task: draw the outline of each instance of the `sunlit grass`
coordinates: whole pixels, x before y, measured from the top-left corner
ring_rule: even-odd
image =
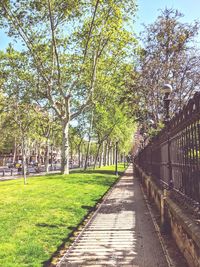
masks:
[[[0,182],[0,199],[1,203],[0,216],[0,266],[5,267],[37,267],[42,266],[44,261],[47,261],[68,236],[72,231],[73,228],[77,226],[88,212],[108,189],[116,179],[114,172],[114,166],[110,167],[104,167],[94,171],[90,170],[86,172],[76,171],[67,176],[63,175],[51,175],[32,178],[28,178],[28,184],[24,187],[22,179]],[[122,164],[118,166],[118,171],[123,171],[123,166]]]

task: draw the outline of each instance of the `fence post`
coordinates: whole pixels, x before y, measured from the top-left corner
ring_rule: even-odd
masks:
[[[170,133],[170,129],[169,122],[167,122],[167,139],[168,155],[168,165],[167,163],[168,169],[168,188],[171,189],[173,188],[173,184],[172,169],[171,154],[171,146]]]
[[[165,189],[164,188],[163,193],[161,196],[160,205],[160,212],[161,222],[160,220],[161,227],[160,225],[161,232],[168,234],[170,233],[170,223],[168,219],[166,204],[166,200],[169,195],[169,190]]]

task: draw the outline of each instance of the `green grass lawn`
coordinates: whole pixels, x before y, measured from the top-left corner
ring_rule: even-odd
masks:
[[[32,178],[28,178],[28,184],[24,187],[22,179],[0,182],[0,200],[1,204],[0,215],[0,266],[5,267],[38,267],[43,265],[43,262],[47,261],[64,241],[72,231],[81,221],[88,212],[89,208],[94,206],[101,197],[113,183],[116,179],[114,172],[114,166],[110,167],[105,167],[93,171],[91,170],[85,173],[78,171],[74,172],[67,176],[63,175],[50,175]],[[123,171],[122,163],[119,167],[119,171]]]

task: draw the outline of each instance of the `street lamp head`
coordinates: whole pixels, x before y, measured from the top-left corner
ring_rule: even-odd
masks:
[[[172,91],[172,86],[169,84],[164,84],[162,88],[162,92],[165,94],[170,94]]]

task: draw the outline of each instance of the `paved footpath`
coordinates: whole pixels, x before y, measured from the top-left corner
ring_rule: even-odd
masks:
[[[106,198],[78,238],[72,245],[58,264],[57,267],[99,266],[146,267],[168,267],[166,259],[160,243],[149,212],[147,208],[137,179],[133,178],[133,171],[131,165],[126,172],[116,185],[111,189]]]

